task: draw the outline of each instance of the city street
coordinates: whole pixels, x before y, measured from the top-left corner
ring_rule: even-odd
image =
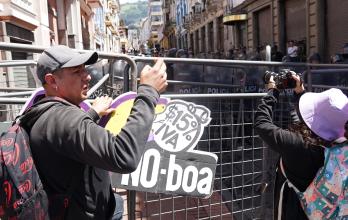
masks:
[[[65,160],[47,161],[47,166],[64,166],[70,160],[92,168],[81,173],[94,175],[95,179],[79,178],[82,184],[100,185],[110,179],[106,192],[113,190],[123,198],[123,219],[231,219],[235,220],[276,219],[289,220],[291,215],[284,214],[291,203],[298,205],[293,209],[300,212],[296,219],[307,219],[294,192],[284,184],[287,178],[280,173],[279,157],[283,157],[282,138],[276,135],[280,150],[274,150],[255,128],[256,118],[260,111],[260,103],[269,105],[263,109],[271,119],[271,124],[266,128],[274,128],[281,133],[292,132],[294,120],[303,120],[298,106],[301,95],[295,91],[301,83],[306,92],[320,93],[331,88],[340,89],[344,95],[348,95],[348,1],[342,0],[163,0],[3,0],[0,4],[0,95],[0,133],[6,132],[17,117],[41,98],[56,90],[59,95],[57,87],[69,88],[67,94],[75,90],[81,80],[83,100],[72,105],[85,111],[86,118],[92,117],[89,111],[93,102],[100,97],[109,96],[117,113],[101,116],[96,113],[97,120],[90,122],[106,129],[120,144],[125,141],[117,139],[118,132],[125,132],[127,138],[138,138],[139,132],[135,135],[124,129],[133,105],[137,101],[136,94],[142,81],[142,72],[154,68],[157,59],[162,58],[164,65],[152,74],[162,72],[169,84],[159,99],[157,91],[140,90],[153,106],[157,105],[150,134],[143,144],[142,154],[130,175],[128,171],[112,174],[113,170],[76,160],[69,155],[61,155]],[[9,204],[10,195],[18,196],[27,189],[23,184],[12,195],[3,175],[4,167],[21,155],[16,147],[0,160],[0,220],[10,219],[7,208],[17,206],[22,200]],[[38,75],[42,70],[38,64],[41,54],[47,54],[46,49],[62,44],[75,52],[70,54],[46,55],[53,59],[48,65],[58,62],[56,69],[44,68],[57,82],[47,94],[47,86]],[[90,201],[91,207],[78,207],[85,214],[100,220],[94,206],[113,199],[89,195],[96,192],[76,187],[73,193],[84,193],[85,198],[74,205]],[[285,170],[290,171],[289,179],[305,190],[322,164],[317,159],[313,164],[320,166],[309,174],[298,174],[285,164]],[[83,68],[84,78],[76,83],[62,83],[56,71],[77,67]],[[94,141],[100,145],[104,136],[86,136],[78,142]],[[21,172],[36,163],[34,157],[20,165]],[[111,214],[115,204],[110,202],[103,208],[105,216]],[[63,65],[80,56],[85,56],[83,61],[67,67]],[[63,187],[53,184],[55,190],[67,192],[74,186]],[[107,171],[107,175],[93,174],[93,169]],[[99,153],[105,157],[114,152],[102,149]],[[296,158],[290,161],[301,164],[301,150]],[[94,60],[86,56],[95,51],[99,56]],[[1,147],[11,145],[0,138]],[[88,148],[76,150],[81,156]],[[62,141],[71,138],[72,134],[61,137]],[[284,193],[284,203],[278,203],[283,197],[278,194]],[[111,126],[117,127],[117,132],[112,133]],[[300,79],[295,82],[292,73]],[[318,134],[309,128],[309,134]],[[130,141],[135,147],[140,143]],[[316,158],[310,152],[309,158]],[[76,179],[73,175],[65,178]],[[70,124],[71,129],[78,125]]]

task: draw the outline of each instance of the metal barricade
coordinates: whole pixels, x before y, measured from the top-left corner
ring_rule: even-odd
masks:
[[[195,59],[165,58],[166,65],[173,68],[174,74],[171,80],[167,97],[186,100],[207,106],[212,112],[212,121],[210,125],[205,131],[201,140],[198,145],[198,149],[216,153],[219,158],[214,184],[214,191],[210,199],[200,199],[178,196],[170,196],[162,194],[142,193],[142,198],[145,205],[143,209],[138,207],[138,218],[163,219],[267,219],[273,219],[273,181],[275,177],[275,168],[278,157],[277,153],[269,150],[255,134],[252,128],[254,115],[257,105],[257,100],[265,94],[250,94],[250,92],[258,93],[265,92],[263,78],[265,70],[278,71],[282,68],[290,68],[303,76],[305,85],[309,91],[332,87],[338,87],[347,91],[347,84],[343,82],[346,77],[342,75],[331,80],[332,84],[322,85],[329,82],[325,79],[332,77],[333,69],[341,68],[335,72],[345,73],[348,69],[348,65],[288,63]],[[293,107],[292,92],[289,90],[282,93],[278,108],[274,110],[275,123],[282,127],[286,128],[290,121],[289,110]],[[146,63],[152,62],[152,58],[135,57],[138,66],[142,66]]]
[[[166,96],[175,99],[180,99],[206,106],[211,110],[212,121],[205,131],[196,148],[196,149],[215,153],[218,157],[218,164],[215,177],[213,195],[207,199],[201,199],[179,196],[160,195],[148,193],[144,193],[144,198],[145,208],[142,214],[142,218],[159,219],[258,219],[262,214],[261,193],[262,185],[264,148],[261,142],[252,129],[254,111],[257,100],[266,94],[261,93],[253,94],[230,94],[170,95]],[[240,105],[241,101],[245,103],[245,108],[241,112]]]

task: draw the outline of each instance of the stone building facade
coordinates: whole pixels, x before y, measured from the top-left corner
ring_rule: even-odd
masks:
[[[298,44],[303,61],[313,53],[319,53],[324,62],[329,62],[331,56],[337,53],[343,53],[343,45],[348,42],[348,12],[348,1],[341,0],[231,0],[218,1],[210,0],[201,1],[197,0],[186,0],[188,12],[184,17],[185,21],[183,26],[187,31],[184,40],[188,44],[178,44],[178,48],[185,48],[193,51],[196,57],[203,57],[212,58],[227,57],[230,49],[245,47],[247,51],[254,51],[258,48],[268,45],[277,45],[280,50],[285,54],[288,40],[294,40]],[[175,31],[176,38],[182,38],[181,32]],[[174,4],[181,1],[174,1]]]
[[[151,35],[149,40],[149,44],[150,42],[152,48],[157,47],[155,48],[159,49],[160,42],[163,38],[163,27],[164,23],[163,12],[163,5],[164,5],[162,0],[149,0],[149,13],[150,21]]]
[[[247,41],[245,46],[248,48],[255,48],[266,44],[273,45],[278,45],[282,52],[286,53],[286,42],[293,39],[301,49],[302,61],[306,61],[307,57],[314,53],[319,53],[324,62],[330,62],[330,57],[337,53],[342,53],[344,44],[348,42],[348,25],[346,21],[348,20],[348,2],[340,0],[272,0],[248,0],[233,10],[247,12]]]
[[[119,0],[25,0],[2,0],[0,3],[0,42],[17,43],[42,46],[47,47],[51,45],[61,44],[66,45],[72,48],[81,49],[120,52],[119,34],[118,32],[120,7]],[[0,87],[18,87],[31,88],[37,86],[31,72],[34,71],[28,67],[21,66],[17,67],[1,68],[2,73],[0,77]],[[1,54],[0,60],[35,60],[37,55],[25,52],[6,51]]]

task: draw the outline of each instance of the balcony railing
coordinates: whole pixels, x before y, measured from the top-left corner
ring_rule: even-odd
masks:
[[[195,23],[199,23],[201,20],[202,14],[200,13],[195,13],[191,15],[191,21]]]
[[[105,14],[105,21],[104,21],[106,26],[108,27],[112,26],[112,28],[116,28],[117,24],[116,26],[115,20],[115,16],[114,16],[115,14],[108,12]]]

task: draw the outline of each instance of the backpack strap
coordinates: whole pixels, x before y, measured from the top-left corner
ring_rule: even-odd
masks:
[[[278,220],[281,220],[282,214],[283,200],[284,194],[284,190],[286,183],[288,186],[288,187],[293,189],[296,193],[297,194],[301,193],[300,192],[297,187],[293,184],[292,183],[287,177],[282,160],[282,158],[281,157],[279,163],[281,172],[285,178],[286,179],[284,183],[283,183],[280,191],[280,195],[278,205]]]
[[[62,98],[55,96],[47,96],[41,99],[36,103],[33,106],[39,105],[43,103],[50,102],[59,102],[64,104],[67,105],[75,106],[75,105]]]
[[[287,177],[285,171],[284,166],[282,160],[282,158],[280,158],[280,163],[279,161],[280,165],[280,169],[283,175],[286,179],[286,181],[285,181],[288,185],[290,188],[294,189],[294,190],[297,194],[300,193],[300,189],[299,191],[298,188],[293,184],[292,183]]]

